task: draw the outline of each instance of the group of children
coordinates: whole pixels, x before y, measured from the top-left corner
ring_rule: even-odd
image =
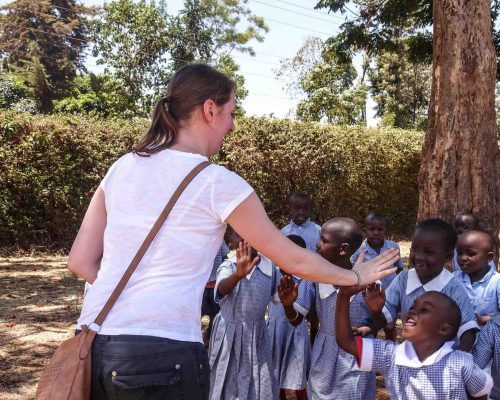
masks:
[[[500,399],[500,277],[493,262],[494,241],[491,235],[478,229],[478,221],[471,214],[459,214],[453,226],[439,219],[424,220],[416,228],[411,245],[408,269],[404,269],[401,259],[395,264],[397,272],[372,285],[361,287],[339,287],[299,279],[274,266],[270,260],[249,247],[237,233],[230,229],[229,244],[233,250],[219,266],[212,287],[214,301],[221,307],[214,319],[209,345],[209,357],[211,369],[210,399],[285,399],[285,389],[294,390],[297,399],[376,399],[375,371],[383,374],[390,399],[456,399],[483,398]],[[387,239],[387,222],[381,214],[369,213],[363,229],[351,218],[333,218],[320,227],[310,220],[312,202],[305,193],[294,193],[289,200],[291,222],[281,231],[297,244],[314,251],[339,268],[351,269],[362,252],[365,260],[373,258],[388,248],[399,248],[397,244]],[[312,309],[316,310],[320,327],[311,347],[305,319]],[[396,344],[395,321],[398,317],[403,321],[402,344]],[[381,328],[385,331],[386,340],[375,339]],[[451,273],[444,266],[453,260],[455,272]]]

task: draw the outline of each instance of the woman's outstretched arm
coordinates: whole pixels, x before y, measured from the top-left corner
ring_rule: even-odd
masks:
[[[344,286],[356,285],[358,281],[356,274],[351,270],[345,270],[330,263],[317,254],[296,245],[283,235],[274,225],[268,217],[261,202],[256,194],[254,192],[248,197],[228,216],[227,221],[236,231],[242,237],[253,247],[270,259],[281,268],[289,273],[314,282],[329,283]],[[354,268],[361,278],[361,284],[370,283],[396,271],[393,265],[399,258],[399,251],[391,249],[367,262],[363,262],[365,257],[361,255]]]

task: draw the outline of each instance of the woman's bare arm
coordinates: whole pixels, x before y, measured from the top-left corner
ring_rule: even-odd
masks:
[[[89,283],[93,283],[97,276],[103,252],[103,240],[107,219],[107,214],[105,206],[105,196],[102,189],[98,188],[91,201],[70,252],[68,259],[68,269]]]
[[[256,194],[252,193],[249,197],[242,202],[227,218],[227,222],[253,247],[270,259],[281,268],[289,273],[314,282],[330,283],[342,286],[357,285],[357,276],[353,271],[342,269],[330,263],[317,254],[296,245],[284,236],[274,225],[268,217],[261,202]],[[389,268],[399,259],[399,252],[395,250],[389,250],[368,262],[363,262],[364,257],[360,257],[354,268],[360,275],[362,284],[370,283],[396,271],[396,268]]]

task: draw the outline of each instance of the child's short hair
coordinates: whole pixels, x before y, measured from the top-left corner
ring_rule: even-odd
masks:
[[[448,304],[447,311],[448,311],[445,316],[443,316],[446,320],[453,328],[448,340],[451,340],[457,336],[462,321],[461,311],[459,307],[455,301],[451,298],[443,293],[438,291],[429,291],[424,294],[431,294],[442,298]]]
[[[387,226],[387,222],[386,218],[382,214],[375,212],[370,212],[366,217],[364,222],[366,226],[367,225],[376,220],[381,222],[386,226]]]
[[[456,245],[457,239],[457,234],[454,229],[450,224],[443,220],[438,218],[431,218],[433,219],[428,219],[421,222],[417,225],[416,230],[425,231],[435,232],[441,235],[447,251],[453,251]]]
[[[352,255],[361,245],[363,240],[363,232],[359,225],[351,218],[341,217],[336,217],[326,222],[325,225],[331,227],[335,234],[342,243],[348,243],[352,251]]]
[[[302,200],[312,204],[312,200],[310,196],[306,193],[302,192],[293,192],[288,198],[288,202],[289,204],[295,201],[299,201]]]
[[[486,239],[488,243],[488,247],[489,251],[493,252],[495,248],[495,243],[494,236],[490,233],[486,231],[479,229],[472,229],[474,230],[465,231],[463,235],[477,234],[478,232],[481,236],[482,234]]]
[[[479,225],[479,219],[471,212],[460,212],[455,216],[455,220],[453,221],[457,221],[460,217],[470,217],[472,220],[473,224],[472,228],[475,229],[477,229]]]
[[[293,234],[289,235],[286,237],[299,246],[303,248],[306,248],[307,246],[305,241],[301,236]]]

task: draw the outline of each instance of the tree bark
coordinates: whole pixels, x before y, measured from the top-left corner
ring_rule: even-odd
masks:
[[[490,0],[434,0],[433,66],[433,78],[428,127],[423,150],[423,157],[419,177],[419,200],[418,221],[435,216],[452,222],[458,212],[472,212],[480,219],[482,228],[494,234],[497,241],[500,222],[500,153],[497,141],[495,102],[496,57],[493,43],[490,10]]]

